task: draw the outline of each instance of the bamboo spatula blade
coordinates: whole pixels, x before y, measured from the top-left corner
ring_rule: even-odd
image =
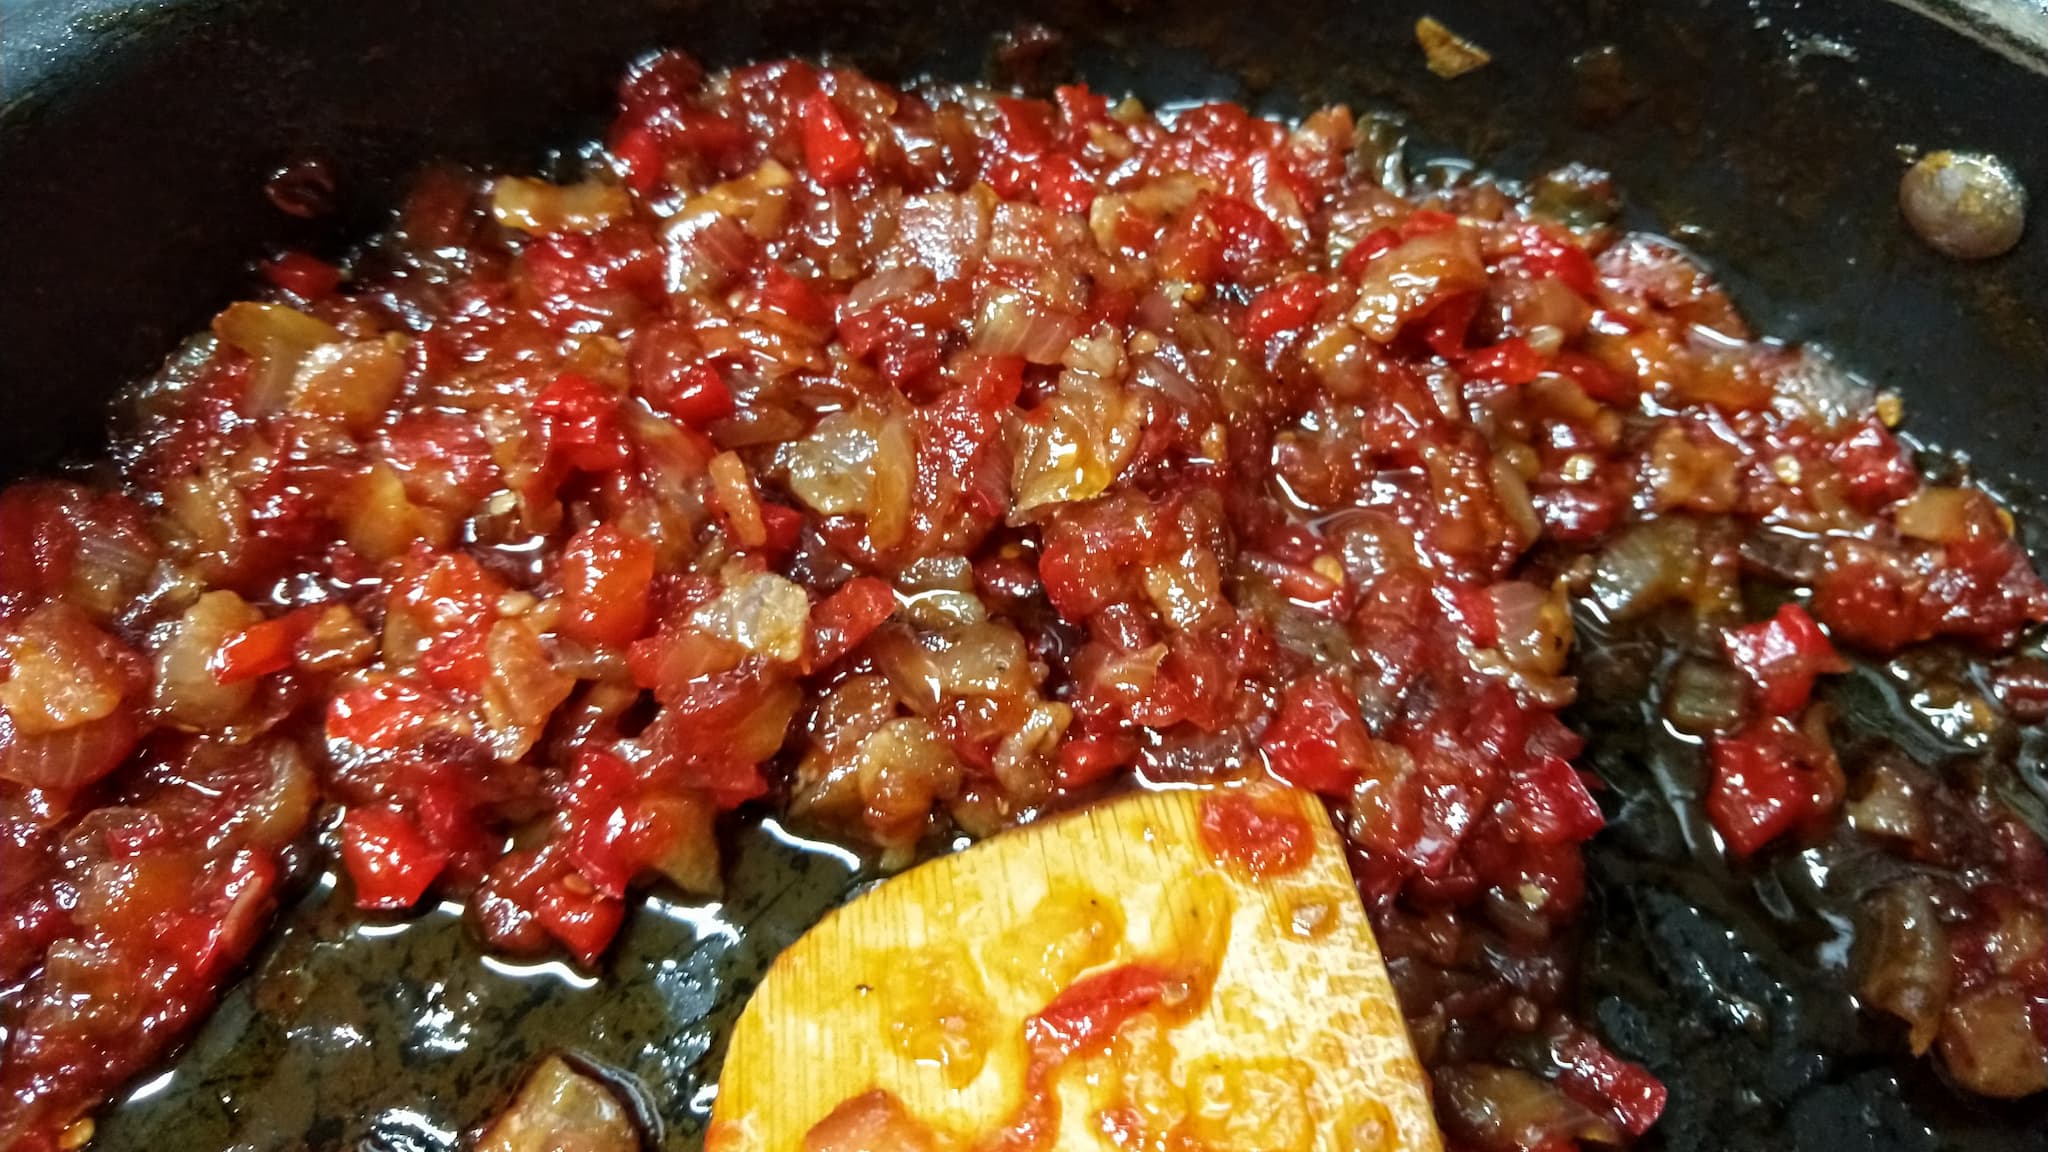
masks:
[[[858,1152],[862,1149],[1057,1150],[1159,1148],[1227,1152],[1434,1152],[1440,1147],[1424,1081],[1337,837],[1319,800],[1292,789],[1140,792],[1002,835],[904,873],[829,915],[777,960],[739,1019],[728,1048],[707,1147],[718,1152]]]

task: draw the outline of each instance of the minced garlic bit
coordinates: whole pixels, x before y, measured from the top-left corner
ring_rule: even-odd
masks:
[[[1415,28],[1416,38],[1424,51],[1430,71],[1441,78],[1454,78],[1481,68],[1492,61],[1491,54],[1472,42],[1459,36],[1433,17],[1425,16],[1417,21]]]

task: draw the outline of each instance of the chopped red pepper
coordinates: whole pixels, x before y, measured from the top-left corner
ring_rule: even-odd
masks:
[[[1246,311],[1244,323],[1247,341],[1253,349],[1264,351],[1275,336],[1299,329],[1313,319],[1322,299],[1324,288],[1322,280],[1313,274],[1304,274],[1265,290],[1253,298]]]
[[[541,895],[535,914],[542,927],[569,951],[583,967],[595,968],[623,923],[624,907],[622,900],[594,891],[578,891],[572,876],[549,885]]]
[[[816,605],[812,612],[811,669],[829,668],[860,644],[896,610],[894,589],[885,581],[871,577],[855,577]]]
[[[1458,360],[1458,365],[1467,376],[1503,384],[1517,385],[1531,383],[1540,376],[1545,366],[1544,358],[1521,337],[1513,337],[1499,343],[1469,352]]]
[[[558,460],[574,468],[592,472],[612,471],[623,467],[631,461],[631,448],[619,424],[617,395],[578,374],[564,371],[535,399],[532,409],[541,422],[550,461]]]
[[[405,909],[417,903],[447,864],[448,854],[432,846],[408,817],[394,809],[383,807],[351,808],[345,816],[341,832],[343,861],[354,888],[357,907],[376,909]]]
[[[1289,686],[1273,722],[1259,741],[1271,772],[1291,784],[1328,795],[1344,796],[1358,780],[1369,753],[1369,738],[1350,694],[1330,675],[1312,675]]]
[[[1731,661],[1750,679],[1759,707],[1774,715],[1793,715],[1805,706],[1817,675],[1845,672],[1848,668],[1813,618],[1797,603],[1786,603],[1769,620],[1728,630],[1723,637]]]
[[[1561,757],[1548,755],[1529,756],[1527,764],[1511,774],[1511,790],[1517,807],[1518,829],[1526,843],[1574,843],[1588,839],[1604,826],[1604,817],[1580,773]]]
[[[338,268],[304,252],[290,251],[264,262],[261,269],[264,276],[278,287],[309,302],[322,300],[333,294],[340,285],[342,274]]]
[[[655,570],[655,553],[652,544],[603,523],[580,530],[565,547],[559,575],[566,607],[559,624],[564,634],[594,644],[623,644],[638,638],[648,625],[650,589]]]
[[[805,101],[803,108],[803,140],[806,164],[812,176],[822,185],[832,187],[843,185],[857,178],[866,167],[866,158],[861,144],[834,103],[824,93],[815,93]]]
[[[240,683],[286,669],[294,662],[295,646],[311,624],[317,609],[301,609],[278,617],[261,621],[228,636],[208,659],[208,670],[217,683],[225,685]]]
[[[1840,770],[1829,752],[1784,718],[1769,718],[1734,736],[1718,738],[1709,743],[1712,779],[1706,802],[1707,815],[1737,858],[1746,858],[1769,842],[1829,812],[1840,799],[1843,787]]]

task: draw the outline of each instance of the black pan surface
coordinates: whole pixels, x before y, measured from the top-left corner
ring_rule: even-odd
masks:
[[[106,399],[234,295],[268,244],[337,248],[376,223],[402,177],[430,157],[528,167],[596,132],[620,67],[649,46],[680,45],[712,61],[835,51],[884,76],[984,76],[993,35],[1033,17],[1070,36],[1061,72],[1156,103],[1215,95],[1286,113],[1334,100],[1406,113],[1422,156],[1465,156],[1512,175],[1576,159],[1614,171],[1637,222],[1679,236],[1715,263],[1762,330],[1826,344],[1855,370],[1906,395],[1914,433],[1967,456],[2009,493],[2048,490],[2048,459],[2036,451],[2048,414],[2048,228],[2034,227],[2015,254],[1986,265],[1956,266],[1924,250],[1900,227],[1893,200],[1903,148],[1965,147],[1999,152],[2038,195],[2048,194],[2048,48],[2012,39],[2002,53],[1875,0],[1488,0],[938,3],[934,0],[765,0],[734,6],[691,0],[244,0],[0,0],[0,475],[48,468],[90,452],[103,433]],[[756,821],[730,831],[735,866],[727,901],[707,907],[651,898],[596,984],[556,965],[524,970],[481,958],[449,911],[367,924],[314,882],[276,940],[175,1066],[103,1117],[95,1148],[447,1149],[488,1112],[540,1051],[568,1046],[633,1085],[659,1147],[696,1147],[727,1022],[770,957],[868,876],[857,860]],[[1701,868],[1682,853],[1650,779],[1663,750],[1633,703],[1585,709],[1616,825],[1591,854],[1597,900],[1584,1005],[1617,1044],[1672,1085],[1672,1106],[1646,1147],[1689,1151],[1769,1146],[1806,1152],[2048,1150],[2048,1101],[2002,1107],[1962,1102],[1911,1062],[1841,992],[1845,942],[1807,909],[1796,860],[1754,872]],[[309,225],[268,208],[260,184],[282,162],[320,156],[339,176],[340,218]],[[1425,10],[1493,51],[1492,66],[1451,83],[1427,74],[1409,30]],[[1868,677],[1839,687],[1843,710],[1876,726],[1904,724]],[[2020,775],[2043,803],[2039,749],[2025,750]],[[1966,754],[1921,731],[1915,747],[1931,759]]]

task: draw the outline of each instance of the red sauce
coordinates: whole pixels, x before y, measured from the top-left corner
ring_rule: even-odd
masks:
[[[1614,229],[1597,179],[1566,169],[1525,199],[1483,179],[1391,190],[1351,158],[1358,132],[1342,107],[1286,125],[1215,103],[1159,118],[1072,85],[1047,102],[942,86],[901,92],[849,71],[784,60],[713,75],[669,52],[628,74],[605,158],[571,188],[443,170],[423,179],[385,234],[339,266],[290,253],[265,265],[265,299],[223,311],[205,344],[136,393],[139,433],[118,447],[106,489],[38,482],[0,494],[0,1144],[37,1150],[184,1038],[260,935],[320,808],[339,808],[339,859],[364,907],[463,899],[485,947],[600,963],[636,884],[716,875],[709,814],[759,800],[906,859],[929,835],[988,832],[1134,776],[1181,784],[1271,773],[1329,799],[1426,1063],[1459,1089],[1524,1081],[1550,1102],[1593,1098],[1621,1136],[1647,1125],[1660,1097],[1568,1015],[1584,843],[1604,822],[1567,726],[1570,594],[1618,619],[1685,618],[1691,655],[1738,679],[1697,791],[1733,856],[1772,853],[1835,826],[1849,780],[1807,698],[1841,647],[1879,654],[1941,636],[1996,649],[2048,615],[2048,595],[1986,496],[1924,481],[1863,390],[1816,355],[1754,338],[1717,284],[1674,245]],[[2040,846],[1992,793],[1939,784],[1976,836],[1953,939],[2010,941],[2008,900],[2043,890]],[[1970,968],[1972,1020],[2048,1019],[2048,981],[2028,956]],[[1742,585],[1762,569],[1814,591],[1799,610],[1749,620]],[[1529,1055],[1547,1034],[1574,1036],[1573,1077]],[[2048,1057],[2008,1026],[1999,1053]]]
[[[1237,792],[1224,792],[1205,797],[1201,805],[1199,833],[1203,845],[1218,862],[1237,868],[1260,880],[1298,872],[1314,856],[1314,833],[1305,820],[1294,811],[1264,806],[1256,798]]]

